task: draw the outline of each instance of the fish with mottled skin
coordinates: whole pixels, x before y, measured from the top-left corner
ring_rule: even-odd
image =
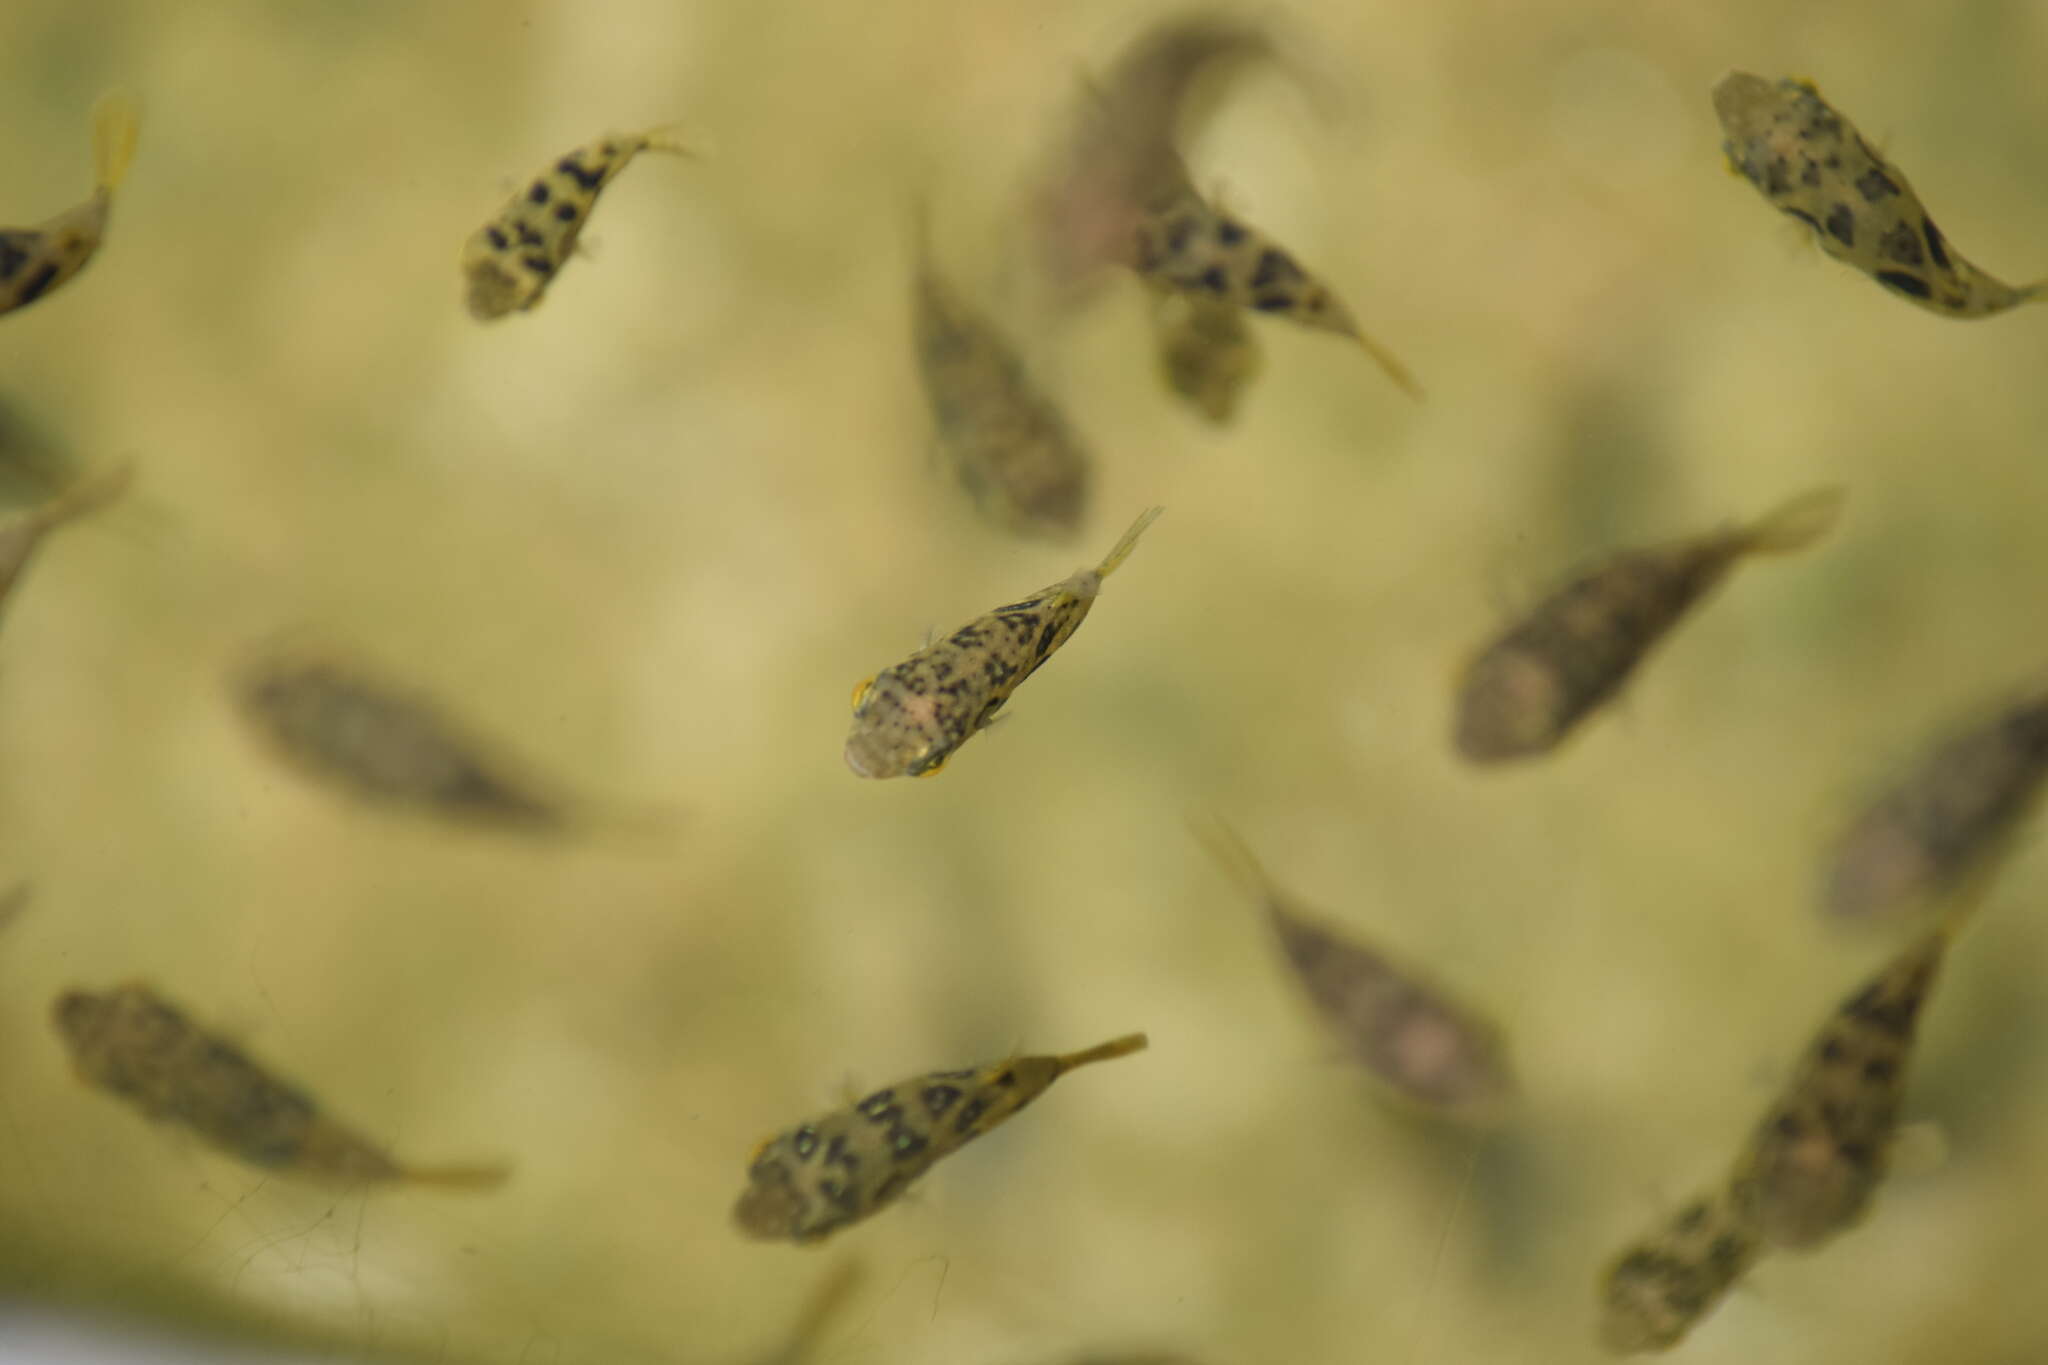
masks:
[[[689,156],[696,154],[677,139],[673,129],[664,128],[631,135],[613,134],[566,153],[509,200],[499,214],[467,239],[460,264],[467,283],[467,306],[472,316],[483,322],[535,307],[575,250],[578,238],[603,189],[643,150]]]
[[[1898,1117],[1907,1067],[1922,1010],[1936,980],[1951,933],[1946,925],[1921,937],[1837,1008],[1828,1018],[1806,1052],[1792,1080],[1759,1122],[1730,1179],[1730,1195],[1739,1213],[1771,1247],[1798,1250],[1814,1249],[1857,1224],[1885,1175],[1899,1126]]]
[[[1824,488],[1796,497],[1757,522],[1659,546],[1623,551],[1577,576],[1480,651],[1464,671],[1458,690],[1454,735],[1456,750],[1472,763],[1489,764],[1546,754],[1618,691],[1651,650],[1741,560],[1752,555],[1783,555],[1803,549],[1825,534],[1837,520],[1846,494],[1839,488]]]
[[[1963,258],[1943,237],[1901,171],[1876,152],[1843,115],[1828,104],[1811,82],[1787,78],[1774,83],[1750,73],[1732,72],[1713,89],[1713,102],[1726,137],[1724,147],[1731,169],[1751,182],[1773,206],[1810,227],[1822,248],[1832,257],[1868,275],[1895,294],[1947,318],[1985,317],[2048,295],[2048,279],[2022,288],[2009,287]]]
[[[1193,830],[1223,870],[1263,907],[1296,979],[1340,1046],[1395,1095],[1423,1111],[1482,1125],[1501,1119],[1517,1094],[1501,1031],[1491,1020],[1418,970],[1321,923],[1272,880],[1251,850],[1229,827],[1216,822]]]
[[[1829,917],[1844,923],[1869,924],[1896,921],[1968,893],[1991,871],[2037,803],[2048,774],[2048,694],[2037,694],[2004,709],[1993,719],[1945,741],[1855,820],[1836,842],[1827,867],[1822,903]]]
[[[1677,1345],[1747,1272],[1763,1252],[1763,1244],[1724,1192],[1690,1201],[1661,1228],[1620,1252],[1601,1276],[1598,1340],[1609,1352],[1622,1355],[1661,1351]]]
[[[921,377],[940,447],[958,479],[985,517],[1016,533],[1067,540],[1077,530],[1086,509],[1091,470],[1091,456],[1060,410],[1030,377],[1017,350],[988,317],[971,307],[934,267],[924,213],[920,209],[914,296],[915,339]]]
[[[83,270],[97,251],[105,235],[113,197],[131,165],[139,134],[140,114],[132,97],[118,92],[104,96],[93,106],[92,133],[95,186],[92,196],[79,205],[33,228],[0,229],[0,315],[40,300]]]
[[[1150,315],[1163,379],[1167,386],[1210,423],[1222,426],[1233,418],[1246,387],[1255,379],[1263,364],[1261,349],[1240,308],[1198,295],[1159,290]]]
[[[487,1189],[502,1183],[509,1173],[501,1167],[413,1167],[404,1164],[324,1113],[306,1092],[279,1079],[226,1040],[204,1030],[146,984],[130,982],[100,995],[75,989],[59,996],[53,1008],[54,1024],[82,1081],[128,1102],[153,1121],[175,1124],[191,1131],[222,1152],[260,1169],[328,1183],[402,1182],[460,1189]]]
[[[843,751],[847,765],[858,777],[932,776],[972,736],[989,725],[1013,691],[1070,638],[1090,612],[1105,579],[1119,567],[1163,508],[1153,507],[1142,514],[1100,563],[974,620],[861,683],[854,688],[852,727]]]
[[[124,465],[106,473],[87,477],[44,504],[0,523],[0,604],[5,602],[50,532],[100,510],[117,500],[127,489],[132,479],[132,466]]]
[[[1015,1115],[1063,1075],[1078,1067],[1129,1055],[1147,1047],[1147,1037],[1139,1032],[1070,1054],[1020,1056],[981,1067],[925,1073],[877,1090],[851,1106],[821,1115],[762,1142],[751,1159],[747,1187],[734,1208],[735,1225],[753,1239],[814,1243],[887,1207],[936,1162]]]

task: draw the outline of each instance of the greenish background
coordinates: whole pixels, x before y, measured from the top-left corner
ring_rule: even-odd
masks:
[[[144,100],[143,143],[100,258],[64,291],[0,323],[0,399],[85,465],[139,463],[126,507],[55,542],[8,607],[0,650],[0,865],[37,891],[0,943],[0,1274],[11,1297],[97,1314],[168,1315],[361,1355],[517,1363],[759,1360],[843,1256],[870,1274],[820,1346],[823,1361],[1023,1365],[1140,1346],[1231,1362],[1592,1361],[1593,1282],[1607,1256],[1720,1170],[1822,1016],[1891,946],[1831,935],[1812,913],[1820,852],[1848,812],[1927,743],[2043,666],[2048,309],[1959,324],[1914,309],[1821,255],[1722,166],[1708,91],[1729,67],[1808,75],[1908,172],[1961,252],[2013,283],[2048,272],[2048,9],[2033,3],[1328,3],[1269,8],[1313,62],[1246,75],[1191,153],[1198,175],[1316,268],[1429,389],[1418,407],[1340,341],[1261,322],[1268,369],[1230,431],[1205,429],[1158,388],[1136,284],[1064,320],[1035,302],[1018,208],[1087,71],[1102,69],[1159,8],[1091,3],[16,4],[0,8],[0,220],[34,223],[84,195],[89,104],[117,84]],[[1947,1161],[1891,1180],[1867,1225],[1816,1256],[1770,1260],[1684,1347],[1688,1361],[2019,1363],[2048,1357],[2048,1045],[2041,856],[2025,845],[1956,952],[1926,1021],[1908,1106],[1946,1134]],[[341,640],[446,697],[522,757],[594,797],[683,808],[675,835],[531,844],[360,810],[273,765],[223,703],[222,672],[256,641],[290,627]],[[1805,557],[1750,565],[1555,762],[1478,775],[1447,744],[1455,669],[1488,632],[1589,553],[1712,527],[1830,480],[1853,493],[1841,531]],[[57,992],[145,976],[408,1158],[514,1162],[503,1193],[331,1192],[262,1179],[76,1085],[45,1019]],[[1516,1125],[1481,1142],[1393,1116],[1315,1030],[1255,916],[1184,832],[1205,811],[1228,817],[1306,902],[1458,983],[1508,1029],[1527,1099]],[[914,1200],[814,1251],[741,1242],[726,1223],[753,1141],[865,1084],[1027,1049],[1074,1048],[1141,1027],[1153,1050],[1067,1079],[1029,1114],[935,1170]],[[936,473],[908,343],[906,205],[929,186],[946,268],[1013,325],[1101,459],[1094,513],[1073,547],[1030,546],[985,529]],[[934,782],[860,783],[840,763],[848,687],[924,638],[1092,560],[1147,503],[1169,507],[1070,647]],[[714,150],[702,163],[645,157],[606,192],[579,258],[536,313],[481,327],[460,308],[459,246],[526,176],[599,133],[679,120]]]

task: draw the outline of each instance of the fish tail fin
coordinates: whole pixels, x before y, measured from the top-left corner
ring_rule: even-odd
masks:
[[[1387,348],[1354,326],[1351,330],[1351,335],[1396,386],[1416,401],[1423,401],[1425,393],[1404,363]]]
[[[53,527],[91,514],[102,509],[118,499],[128,489],[133,477],[133,467],[131,463],[121,465],[108,472],[80,479],[43,506],[37,515],[44,527]]]
[[[1191,834],[1230,879],[1255,898],[1264,901],[1271,895],[1271,881],[1259,859],[1235,829],[1219,817],[1189,818],[1186,822]]]
[[[2015,290],[2019,302],[2029,302],[2048,301],[2048,279],[2044,279]]]
[[[480,1165],[406,1167],[401,1174],[406,1183],[451,1190],[480,1192],[497,1189],[509,1180],[512,1171],[506,1165]]]
[[[124,179],[131,165],[139,136],[140,110],[136,98],[124,91],[114,91],[102,96],[94,105],[92,119],[92,137],[96,184],[103,193],[112,193]]]
[[[707,138],[700,132],[691,130],[684,123],[672,123],[649,128],[639,135],[647,150],[680,156],[694,160],[708,160],[714,154]]]
[[[1107,578],[1130,556],[1143,532],[1165,511],[1164,506],[1154,506],[1142,512],[1095,570],[1098,578]]]
[[[1118,1037],[1092,1047],[1054,1057],[1058,1072],[1062,1074],[1081,1066],[1122,1057],[1144,1050],[1150,1045],[1146,1033],[1137,1032]]]
[[[1839,519],[1846,501],[1847,489],[1840,485],[1829,485],[1805,492],[1789,500],[1740,532],[1741,550],[1746,553],[1767,554],[1787,554],[1803,549],[1827,534]]]

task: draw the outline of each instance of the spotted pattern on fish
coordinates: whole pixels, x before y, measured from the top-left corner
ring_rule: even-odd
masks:
[[[2048,280],[2016,290],[1987,274],[1950,250],[1901,171],[1884,160],[1809,82],[1787,79],[1773,83],[1755,75],[1735,71],[1715,88],[1713,99],[1726,139],[1724,146],[1731,168],[1752,182],[1774,206],[1808,224],[1825,226],[1816,238],[1829,255],[1870,275],[1890,290],[1946,317],[1984,317],[2048,295]]]
[[[1141,515],[1102,563],[976,619],[859,685],[854,692],[852,727],[843,752],[847,765],[858,776],[880,778],[934,774],[961,745],[991,722],[1013,691],[1071,637],[1089,613],[1105,579],[1124,561],[1147,526],[1164,509],[1154,508]]]
[[[1842,1004],[1823,1025],[1784,1092],[1759,1123],[1731,1178],[1730,1190],[1736,1209],[1770,1246],[1799,1250],[1815,1248],[1858,1223],[1884,1176],[1896,1132],[1905,1076],[1921,1012],[1936,979],[1949,938],[1946,927],[1922,937]]]
[[[1132,1034],[1073,1054],[1022,1056],[981,1067],[928,1073],[879,1089],[853,1105],[814,1118],[762,1142],[751,1161],[747,1187],[734,1208],[734,1221],[743,1233],[755,1239],[815,1242],[888,1206],[936,1162],[1015,1115],[1066,1072],[1083,1065],[1128,1055],[1147,1046],[1144,1034]]]
[[[1610,1352],[1624,1355],[1666,1350],[1678,1344],[1708,1314],[1751,1267],[1764,1249],[1758,1237],[1746,1224],[1726,1194],[1699,1198],[1684,1206],[1664,1227],[1624,1249],[1610,1264],[1601,1279],[1599,1341]]]
[[[411,1169],[323,1113],[308,1093],[275,1077],[238,1048],[203,1029],[144,983],[127,983],[99,996],[83,990],[66,991],[54,1004],[54,1022],[80,1079],[133,1105],[149,1119],[184,1127],[225,1153],[258,1168],[331,1183],[406,1181],[480,1189],[502,1182],[506,1172],[497,1168]]]
[[[1258,343],[1240,308],[1196,294],[1162,291],[1155,298],[1151,317],[1163,380],[1169,388],[1212,424],[1223,425],[1232,419],[1244,393],[1264,364]]]
[[[93,195],[84,202],[33,228],[0,229],[0,316],[41,299],[76,275],[92,260],[105,235],[113,197],[131,165],[139,128],[139,113],[132,99],[113,93],[96,102],[92,130],[96,185]]]
[[[1454,738],[1459,753],[1474,763],[1499,762],[1545,754],[1618,691],[1655,645],[1748,554],[1792,552],[1806,546],[1832,526],[1842,500],[1841,491],[1828,488],[1796,498],[1752,527],[1730,529],[1664,546],[1624,551],[1573,579],[1482,650],[1466,669],[1459,690]]]
[[[693,154],[664,128],[631,135],[611,135],[564,154],[507,202],[498,215],[469,237],[460,262],[467,285],[467,305],[472,316],[483,322],[535,307],[570,256],[603,188],[641,152],[650,150],[682,155]]]

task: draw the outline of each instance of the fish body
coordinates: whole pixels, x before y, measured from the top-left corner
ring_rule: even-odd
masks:
[[[85,478],[46,503],[0,523],[0,604],[5,602],[50,532],[106,507],[120,497],[132,479],[132,468],[123,466],[105,474]]]
[[[1814,1039],[1788,1086],[1757,1126],[1730,1179],[1730,1195],[1739,1214],[1772,1247],[1797,1250],[1814,1249],[1859,1222],[1886,1171],[1897,1129],[1900,1100],[1920,1014],[1938,975],[1948,941],[1946,928],[1923,936],[1836,1009]]]
[[[1599,1341],[1610,1353],[1625,1355],[1666,1350],[1678,1344],[1754,1264],[1765,1247],[1725,1193],[1692,1200],[1664,1226],[1623,1250],[1609,1265],[1601,1280]]]
[[[1085,513],[1091,473],[1089,452],[1054,403],[1031,379],[1017,350],[991,320],[974,309],[936,272],[922,228],[914,294],[915,340],[922,381],[941,447],[956,476],[985,516],[1018,534],[1065,539],[1072,536]]]
[[[113,197],[131,165],[139,130],[139,112],[131,97],[117,93],[104,96],[94,105],[92,134],[96,184],[91,198],[33,228],[0,229],[0,315],[31,304],[74,277],[89,263],[104,238]]]
[[[1839,489],[1823,489],[1795,498],[1758,523],[1662,546],[1621,552],[1573,579],[1486,647],[1467,665],[1459,690],[1453,742],[1461,754],[1473,763],[1493,763],[1545,754],[1619,690],[1648,653],[1745,555],[1790,553],[1808,545],[1832,527],[1844,497]]]
[[[1415,968],[1321,924],[1274,883],[1242,840],[1221,825],[1196,833],[1225,871],[1263,907],[1295,978],[1334,1037],[1357,1062],[1403,1100],[1429,1113],[1486,1124],[1501,1117],[1517,1093],[1501,1032],[1492,1021]]]
[[[1989,722],[1944,742],[1898,784],[1872,804],[1841,836],[1830,859],[1823,898],[1826,913],[1843,922],[1871,923],[1895,920],[1949,897],[1991,866],[2036,804],[2048,772],[2048,694],[2013,705]]]
[[[230,682],[240,714],[280,757],[306,775],[369,803],[411,808],[503,828],[542,832],[559,832],[571,822],[565,808],[504,769],[433,700],[331,656],[297,649],[265,653],[246,664]]]
[[[1788,78],[1774,83],[1752,74],[1733,71],[1715,88],[1712,98],[1726,137],[1724,148],[1732,169],[1750,181],[1774,207],[1808,225],[1827,254],[1870,276],[1892,292],[1938,314],[1958,319],[1987,316],[2044,296],[2048,281],[2015,290],[1963,259],[1935,225],[1902,172],[1872,149],[1847,119],[1825,101],[1812,83]]]
[[[1195,294],[1162,292],[1155,298],[1152,319],[1162,376],[1168,388],[1212,424],[1223,425],[1232,420],[1245,390],[1262,368],[1263,358],[1256,338],[1238,307]]]
[[[734,1208],[734,1222],[745,1235],[757,1239],[813,1243],[888,1206],[939,1159],[1012,1117],[1070,1069],[1140,1051],[1148,1044],[1144,1034],[1131,1034],[1076,1053],[1017,1057],[982,1067],[926,1073],[877,1090],[852,1106],[827,1113],[768,1139],[757,1148],[749,1169],[748,1186]]]
[[[507,1173],[497,1168],[409,1168],[325,1114],[306,1092],[277,1078],[233,1045],[205,1031],[145,984],[129,983],[100,995],[73,989],[54,1004],[54,1021],[81,1081],[127,1101],[150,1119],[186,1127],[222,1152],[256,1167],[331,1183],[404,1181],[481,1189],[501,1182]]]
[[[535,307],[575,249],[580,234],[603,188],[643,150],[693,156],[666,128],[631,135],[613,134],[564,154],[508,201],[498,215],[467,239],[460,264],[467,284],[467,306],[472,316],[483,322]]]
[[[1014,690],[1074,634],[1091,609],[1104,581],[1130,554],[1141,534],[1163,509],[1153,507],[1140,516],[1101,563],[984,615],[858,685],[854,691],[852,727],[843,753],[848,766],[857,776],[877,778],[934,774],[963,743],[989,724]]]

